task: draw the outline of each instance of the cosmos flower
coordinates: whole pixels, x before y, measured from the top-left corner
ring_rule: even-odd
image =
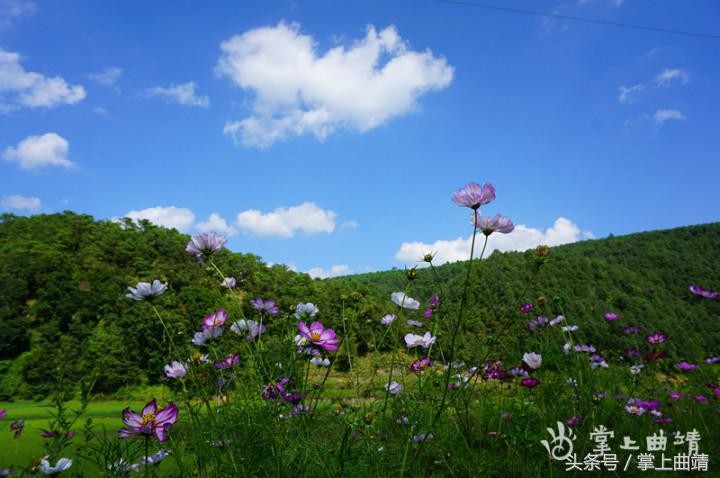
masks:
[[[1,410],[0,411],[0,420],[2,420],[5,416],[7,413],[7,409],[3,409]]]
[[[530,368],[534,370],[539,369],[542,364],[542,356],[534,352],[524,353],[522,361]]]
[[[411,364],[410,369],[413,373],[418,373],[423,371],[429,367],[432,366],[433,362],[429,357],[424,357],[424,358],[416,360]]]
[[[678,400],[682,398],[683,396],[684,395],[680,392],[678,391],[674,391],[669,393],[669,397],[673,400]]]
[[[211,328],[195,333],[193,337],[192,342],[194,345],[199,346],[205,345],[211,339],[219,337],[223,332],[223,328]]]
[[[400,394],[403,390],[404,389],[403,385],[395,381],[393,381],[385,385],[385,389],[392,395],[396,395]]]
[[[276,316],[279,312],[279,308],[276,304],[274,300],[264,300],[261,298],[257,298],[253,300],[250,300],[250,304],[252,305],[254,309],[262,313],[263,311],[267,313],[272,316]]]
[[[542,316],[539,316],[535,319],[530,322],[527,326],[529,330],[535,330],[533,329],[543,326],[547,326],[549,323],[549,319],[548,321],[547,317],[540,315]]]
[[[165,408],[158,410],[156,400],[154,399],[142,409],[140,414],[135,413],[129,407],[124,409],[122,413],[122,420],[126,427],[119,430],[119,434],[120,438],[128,438],[135,435],[150,436],[155,436],[161,443],[167,441],[168,437],[167,433],[169,429],[177,420],[179,413],[178,408],[170,401]]]
[[[694,294],[705,298],[712,299],[716,299],[720,294],[720,292],[707,290],[700,286],[696,284],[689,285],[689,290]]]
[[[534,305],[531,303],[525,303],[520,307],[520,311],[523,313],[527,313],[534,308]]]
[[[498,214],[491,218],[487,217],[482,217],[477,210],[472,213],[470,222],[482,232],[486,237],[495,232],[506,234],[512,232],[514,229],[514,225],[511,219],[505,216]]]
[[[55,466],[51,466],[47,459],[43,458],[40,462],[39,468],[41,472],[47,475],[53,475],[58,474],[67,470],[72,466],[73,462],[70,458],[61,458],[57,460]]]
[[[677,362],[676,367],[679,369],[683,371],[689,371],[698,369],[699,367],[698,365],[689,363],[685,361],[682,361],[678,363]]]
[[[550,320],[547,325],[554,326],[564,321],[565,319],[566,318],[562,315],[558,315],[555,319]]]
[[[223,248],[228,239],[213,232],[209,233],[201,233],[192,237],[185,249],[188,253],[195,255],[199,259],[210,256],[215,252]]]
[[[146,300],[150,300],[164,293],[167,289],[167,283],[162,283],[158,280],[154,280],[152,283],[142,282],[138,282],[135,287],[128,287],[126,297],[137,301]]]
[[[579,326],[575,325],[571,325],[567,326],[562,326],[561,329],[562,331],[571,332],[578,330]]]
[[[436,343],[436,337],[432,336],[430,331],[426,331],[425,335],[420,335],[409,333],[405,335],[404,339],[407,347],[412,348],[420,346],[426,349],[432,345]]]
[[[175,379],[185,377],[187,372],[186,365],[178,361],[173,361],[169,364],[165,365],[164,369],[167,377]]]
[[[628,413],[640,416],[644,414],[646,410],[640,407],[638,407],[634,405],[626,405],[624,408]]]
[[[222,310],[217,311],[203,318],[203,329],[206,330],[212,329],[221,328],[227,320],[228,317],[226,312]]]
[[[458,190],[453,194],[452,201],[459,205],[459,206],[466,207],[476,210],[482,205],[488,204],[495,199],[495,190],[491,183],[487,183],[482,186],[474,182],[471,182]]]
[[[217,368],[223,369],[227,369],[235,366],[238,362],[240,357],[238,353],[233,354],[228,354],[225,358],[215,362],[214,365]]]
[[[520,377],[525,378],[529,376],[529,375],[528,371],[523,368],[519,367],[515,367],[510,370],[510,374],[515,377]]]
[[[526,388],[530,389],[535,387],[539,384],[539,380],[537,378],[533,377],[528,377],[521,380],[521,385]]]
[[[330,361],[328,358],[314,357],[310,360],[310,363],[319,367],[329,367],[330,365]]]
[[[701,403],[704,403],[708,401],[707,397],[706,397],[702,395],[697,395],[693,397],[694,400]]]
[[[644,367],[644,365],[642,364],[635,364],[637,365],[632,365],[630,368],[630,373],[634,375],[641,373],[641,372]]]
[[[627,335],[638,333],[640,333],[642,329],[638,326],[627,326],[629,327],[625,327],[624,332]]]
[[[252,320],[241,319],[236,321],[231,325],[230,330],[236,334],[241,335],[247,331],[246,335],[246,339],[251,342],[255,340],[259,336],[267,331],[265,324]]]
[[[424,432],[426,433],[421,433],[417,434],[412,437],[413,442],[420,443],[432,440],[435,436],[430,432]]]
[[[647,336],[647,342],[651,344],[660,344],[666,342],[667,338],[663,333],[657,332],[655,332]]]
[[[620,317],[620,315],[616,313],[612,312],[608,312],[604,314],[604,318],[608,321],[615,321],[619,319]]]
[[[720,363],[720,356],[713,356],[715,357],[710,357],[705,359],[705,363],[710,364]]]
[[[566,423],[568,427],[572,428],[582,423],[582,420],[576,416],[573,416],[572,418],[565,420],[565,424]]]
[[[496,361],[494,362],[489,362],[484,365],[482,370],[486,379],[489,380],[497,379],[502,380],[507,378],[508,374],[502,368],[502,361]]]
[[[24,427],[24,422],[23,418],[18,420],[13,420],[15,421],[11,422],[9,428],[12,433],[14,433],[14,438],[19,438],[21,435],[23,431]]]
[[[411,319],[406,321],[406,324],[410,326],[419,327],[423,327],[424,324],[422,322],[415,320],[414,320]]]
[[[294,316],[298,319],[305,317],[303,316],[310,317],[314,317],[319,311],[318,307],[311,303],[300,303],[296,305],[296,310]]]
[[[579,344],[580,345],[576,345],[572,348],[577,352],[594,353],[595,353],[596,349],[593,345],[589,345]]]
[[[394,322],[396,320],[396,316],[392,314],[388,314],[386,315],[380,319],[380,323],[383,325],[388,326]]]
[[[440,299],[438,295],[434,295],[430,297],[429,303],[430,307],[434,309],[437,309],[440,305]]]
[[[323,324],[319,322],[312,322],[309,328],[305,322],[298,322],[297,324],[301,337],[306,339],[314,346],[326,350],[338,350],[337,344],[340,343],[340,339],[336,337],[335,332],[331,329],[325,328]]]
[[[418,301],[408,296],[403,292],[395,292],[391,294],[391,300],[397,305],[404,308],[409,309],[418,309],[420,305]]]
[[[237,284],[237,280],[233,277],[227,277],[221,282],[221,286],[228,289],[233,289],[235,288]]]
[[[284,376],[279,380],[275,382],[271,382],[263,387],[261,394],[262,398],[266,400],[274,400],[281,397],[285,396],[287,393],[285,386],[292,378],[288,376]]]

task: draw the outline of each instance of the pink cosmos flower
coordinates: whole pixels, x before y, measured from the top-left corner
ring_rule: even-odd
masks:
[[[150,436],[155,436],[161,443],[167,441],[168,437],[167,433],[169,429],[177,420],[179,413],[178,408],[170,401],[165,408],[158,410],[155,398],[142,409],[140,414],[134,412],[129,407],[123,410],[122,415],[122,420],[126,427],[119,430],[119,434],[120,438],[128,438],[135,435]]]
[[[222,327],[227,320],[228,317],[226,312],[222,310],[217,311],[203,318],[203,329],[206,330],[214,329]]]
[[[279,308],[276,304],[274,300],[264,300],[261,298],[257,298],[253,300],[250,300],[250,304],[252,305],[254,309],[260,312],[265,312],[272,316],[276,316],[279,312]]]
[[[7,409],[3,409],[1,410],[0,411],[0,420],[2,420],[5,416],[7,413]]]
[[[680,392],[678,391],[674,391],[669,393],[669,397],[673,400],[678,400],[682,398],[683,396],[684,395]]]
[[[527,313],[534,308],[534,305],[531,303],[525,303],[520,307],[520,311],[523,313]]]
[[[319,322],[312,322],[309,328],[305,322],[298,322],[297,324],[301,337],[309,341],[312,345],[325,350],[338,350],[337,344],[340,343],[340,339],[336,337],[335,331],[325,328],[323,324]]]
[[[620,317],[620,315],[616,313],[612,312],[608,312],[604,314],[604,318],[609,321],[614,321],[619,319]]]
[[[651,344],[660,344],[666,342],[667,338],[663,333],[657,332],[655,332],[647,336],[647,342]]]
[[[234,354],[230,354],[225,358],[214,363],[214,367],[224,369],[230,368],[234,366],[238,363],[240,357],[238,353]]]
[[[526,388],[532,388],[536,387],[539,383],[539,379],[538,379],[534,377],[529,377],[522,380],[521,381],[521,385]]]
[[[482,186],[474,182],[471,182],[458,190],[453,194],[452,201],[461,206],[470,208],[476,210],[482,205],[488,204],[495,199],[495,189],[490,183],[486,183]]]
[[[193,236],[185,248],[186,252],[193,254],[199,259],[208,256],[221,249],[227,241],[228,239],[213,232],[209,233],[203,233]]]
[[[429,367],[432,366],[433,362],[429,357],[425,357],[415,361],[410,365],[410,370],[415,373],[419,373],[423,371]]]
[[[477,211],[473,211],[470,222],[487,236],[495,232],[506,234],[512,232],[514,229],[514,225],[511,219],[505,216],[498,214],[491,218],[489,217],[482,217]]]
[[[677,362],[676,367],[679,369],[685,371],[689,371],[698,369],[699,367],[698,365],[689,363],[685,361],[682,361],[678,363]]]
[[[573,417],[565,421],[565,423],[569,426],[567,427],[573,428],[573,427],[582,423],[582,420],[576,416],[573,416]]]
[[[706,298],[711,299],[715,299],[720,296],[720,292],[707,290],[700,286],[696,284],[689,285],[689,290],[694,294]]]

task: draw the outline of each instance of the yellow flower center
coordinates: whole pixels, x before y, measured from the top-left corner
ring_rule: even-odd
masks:
[[[148,413],[150,414],[143,415],[141,421],[141,427],[143,427],[148,424],[152,425],[150,426],[155,426],[156,422],[156,417],[154,413]]]
[[[321,337],[321,333],[316,330],[314,331],[312,331],[310,335],[312,341],[314,342],[319,341]]]

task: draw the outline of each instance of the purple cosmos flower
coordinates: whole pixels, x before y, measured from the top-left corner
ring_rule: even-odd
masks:
[[[455,192],[451,200],[460,206],[461,206],[470,208],[476,210],[482,205],[488,204],[495,199],[495,190],[491,183],[487,183],[481,186],[473,181]]]
[[[162,283],[158,280],[154,280],[152,283],[142,282],[138,282],[135,287],[128,287],[126,297],[137,301],[150,300],[164,293],[167,289],[167,283]]]
[[[195,333],[192,340],[192,343],[197,346],[202,346],[211,339],[219,337],[223,332],[223,328],[211,328]]]
[[[535,319],[528,323],[528,329],[531,330],[535,330],[533,329],[543,326],[547,326],[549,323],[549,319],[548,321],[547,317],[540,315],[542,316],[539,316]]]
[[[696,284],[689,285],[689,290],[694,294],[705,298],[712,299],[716,299],[720,294],[720,292],[707,290],[700,286]]]
[[[66,458],[61,458],[57,460],[55,466],[51,466],[47,459],[41,459],[39,468],[42,473],[48,475],[55,475],[65,471],[71,467],[73,463],[72,459]]]
[[[515,367],[510,370],[510,374],[515,377],[520,377],[524,378],[529,377],[529,375],[528,371],[523,368],[519,367]]]
[[[0,411],[0,420],[2,420],[5,416],[7,413],[7,409],[3,409],[1,410]]]
[[[276,382],[272,382],[264,386],[261,392],[262,398],[266,400],[274,400],[281,397],[285,396],[287,393],[285,386],[292,378],[288,376],[285,376]]]
[[[18,420],[13,420],[15,421],[11,422],[9,428],[12,433],[14,433],[14,438],[19,438],[21,435],[23,431],[24,427],[24,422],[23,418]]]
[[[385,385],[385,389],[387,390],[389,394],[393,395],[397,395],[401,393],[404,389],[403,385],[395,381],[393,381]]]
[[[644,414],[646,410],[640,407],[633,405],[626,405],[624,408],[628,413],[640,416]]]
[[[391,299],[394,303],[400,307],[408,309],[418,309],[420,305],[419,301],[416,300],[408,296],[403,292],[395,292],[391,294]]]
[[[142,409],[140,414],[135,413],[129,407],[123,410],[122,415],[122,420],[126,427],[119,430],[119,434],[120,438],[128,438],[134,435],[151,436],[155,436],[161,443],[167,441],[168,437],[167,433],[169,429],[177,420],[179,413],[178,408],[170,401],[165,408],[158,410],[157,404],[155,398]]]
[[[212,329],[221,328],[227,320],[228,317],[226,312],[222,310],[217,311],[203,318],[203,329],[206,330]]]
[[[635,348],[630,348],[625,350],[625,356],[629,358],[642,356],[641,355],[641,353],[639,349]]]
[[[647,336],[647,342],[651,344],[660,344],[666,342],[667,338],[663,333],[657,332],[655,332]]]
[[[409,333],[405,335],[404,339],[407,347],[412,348],[420,346],[426,349],[432,345],[436,343],[436,337],[432,336],[431,332],[427,331],[424,335],[420,335]]]
[[[572,348],[577,352],[594,353],[595,353],[596,349],[593,345],[589,345],[579,344],[580,345],[576,345]]]
[[[523,313],[527,313],[534,308],[534,305],[531,303],[525,303],[520,307],[520,311]]]
[[[264,300],[261,298],[257,298],[253,300],[250,300],[250,304],[252,305],[254,309],[262,313],[263,311],[267,313],[272,316],[276,316],[279,312],[279,308],[276,304],[274,300]]]
[[[491,218],[487,217],[482,217],[477,210],[472,213],[470,223],[479,228],[486,237],[495,232],[506,234],[512,232],[514,229],[514,225],[511,219],[505,216],[498,214]]]
[[[533,377],[529,377],[521,380],[521,385],[526,388],[530,389],[535,387],[539,384],[539,380],[537,378]]]
[[[425,358],[413,361],[410,367],[410,370],[415,373],[419,373],[423,371],[429,367],[432,366],[433,362],[429,357],[423,357]]]
[[[682,398],[683,396],[684,395],[680,392],[678,391],[674,391],[669,393],[669,397],[673,400],[678,400]]]
[[[438,295],[432,295],[429,301],[430,308],[436,309],[438,308],[440,304],[440,300]]]
[[[645,410],[656,410],[660,409],[662,405],[660,401],[654,400],[644,401],[640,400],[636,400],[635,399],[634,404],[641,408]]]
[[[624,332],[627,335],[638,333],[640,333],[642,329],[638,326],[627,326],[629,327],[625,327]]]
[[[391,324],[395,321],[396,317],[396,316],[392,314],[388,314],[386,315],[380,319],[380,323],[383,325],[387,326]]]
[[[175,379],[185,377],[187,372],[187,368],[186,365],[178,361],[173,361],[169,364],[165,365],[164,369],[167,377]]]
[[[542,356],[534,352],[530,352],[524,354],[522,359],[525,365],[531,369],[535,370],[539,368],[542,364]]]
[[[683,371],[689,371],[698,369],[699,367],[698,365],[689,363],[685,361],[682,361],[678,363],[677,362],[676,367],[679,369]]]
[[[185,248],[186,252],[195,255],[198,259],[202,259],[204,257],[208,257],[222,248],[228,239],[213,232],[209,233],[203,233],[193,236]]]
[[[0,469],[0,477],[4,477],[6,476],[18,474],[16,469]]]
[[[554,326],[564,321],[565,319],[565,317],[561,315],[559,315],[554,319],[550,320],[547,325]]]
[[[568,427],[572,428],[582,423],[582,420],[576,416],[573,416],[572,418],[565,420],[565,422],[568,426]]]
[[[230,354],[223,359],[215,362],[214,365],[216,368],[225,369],[230,368],[234,366],[238,363],[240,357],[238,353]]]
[[[693,397],[694,400],[701,403],[704,403],[708,401],[707,397],[706,397],[702,395],[697,395]]]
[[[325,328],[323,324],[319,322],[312,322],[309,328],[305,322],[298,322],[297,324],[301,337],[304,338],[317,348],[321,348],[325,350],[338,350],[337,344],[340,343],[340,339],[336,337],[335,331]]]
[[[233,289],[235,288],[237,284],[237,280],[233,277],[227,277],[221,282],[221,286],[228,289]]]
[[[710,364],[720,363],[720,356],[713,356],[715,357],[710,357],[705,359],[705,363]]]
[[[604,314],[604,318],[608,321],[614,321],[619,319],[620,317],[620,315],[616,313],[612,312],[608,312]]]
[[[484,377],[488,380],[497,379],[502,380],[507,378],[508,374],[502,368],[502,362],[500,361],[486,363],[483,368]]]
[[[296,310],[294,316],[298,319],[305,317],[303,316],[310,317],[314,317],[319,311],[318,307],[311,303],[300,303],[296,305]]]

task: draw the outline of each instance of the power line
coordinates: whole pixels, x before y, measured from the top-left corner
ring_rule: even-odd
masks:
[[[632,29],[657,32],[674,34],[701,38],[720,39],[720,35],[716,34],[710,34],[671,29],[644,25],[640,25],[588,18],[575,16],[544,12],[540,11],[499,6],[489,4],[460,0],[433,0],[440,3],[469,6],[510,13],[553,18],[566,20]]]

